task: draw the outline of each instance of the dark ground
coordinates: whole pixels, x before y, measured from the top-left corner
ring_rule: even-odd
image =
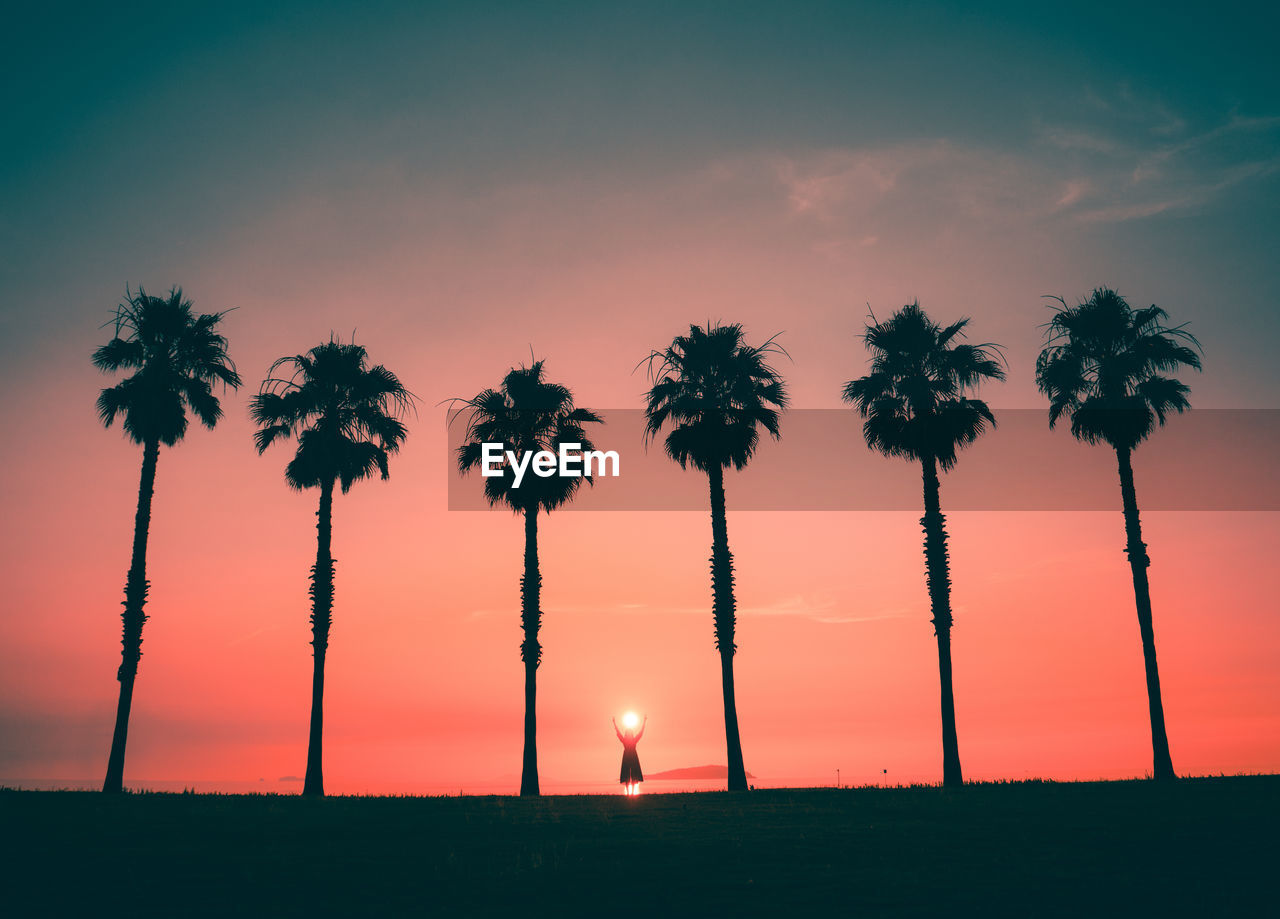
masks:
[[[0,915],[166,916],[197,915],[632,915],[837,915],[1280,915],[1280,776],[1185,780],[1165,787],[1150,782],[977,784],[952,793],[935,788],[774,790],[739,793],[621,796],[303,799],[299,797],[0,791]]]

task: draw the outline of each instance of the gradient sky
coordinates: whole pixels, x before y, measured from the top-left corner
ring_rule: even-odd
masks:
[[[314,496],[284,487],[285,449],[254,455],[246,402],[272,359],[351,333],[420,396],[420,415],[387,483],[364,483],[336,502],[337,593],[326,697],[328,786],[335,791],[515,780],[520,752],[519,576],[522,529],[508,514],[447,512],[443,399],[476,393],[534,350],[586,406],[638,408],[645,381],[634,364],[693,320],[742,321],[757,340],[779,331],[795,362],[782,364],[797,407],[837,408],[840,384],[862,372],[861,322],[916,297],[941,320],[972,315],[975,336],[1007,346],[1009,381],[983,393],[996,407],[1040,407],[1032,372],[1047,293],[1074,299],[1103,283],[1190,322],[1204,344],[1206,372],[1189,380],[1198,407],[1276,408],[1280,215],[1280,72],[1270,63],[1279,15],[1255,5],[997,6],[960,12],[939,4],[390,5],[218,4],[15,10],[0,41],[0,330],[1,406],[0,779],[97,779],[104,768],[118,683],[120,603],[141,451],[96,422],[93,401],[106,380],[88,362],[126,285],[182,286],[202,311],[221,311],[246,389],[225,399],[226,421],[160,456],[148,573],[152,584],[125,779],[229,782],[302,773],[310,686],[306,576],[314,555]],[[937,679],[916,513],[730,513],[740,604],[739,703],[747,768],[761,777],[939,778]],[[957,709],[962,761],[971,777],[1140,775],[1151,765],[1140,649],[1118,512],[952,514]],[[641,754],[647,770],[724,761],[717,664],[711,637],[705,513],[556,513],[542,528],[545,620],[539,734],[544,781],[609,781],[619,756],[608,718],[631,706],[652,716]],[[1271,576],[1280,530],[1275,513],[1148,513],[1155,617],[1174,765],[1185,773],[1280,769],[1280,628]]]

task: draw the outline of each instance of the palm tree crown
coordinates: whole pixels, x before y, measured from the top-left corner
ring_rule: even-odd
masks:
[[[646,360],[654,383],[647,395],[646,440],[653,438],[669,423],[672,427],[665,440],[666,453],[684,468],[690,465],[703,472],[729,467],[743,468],[757,449],[761,427],[778,439],[780,412],[789,404],[782,379],[769,362],[770,355],[787,353],[773,338],[756,347],[745,345],[743,326],[736,324],[691,325],[688,336],[677,336],[665,350],[652,352]]]
[[[842,397],[854,405],[865,419],[864,434],[869,446],[887,455],[917,460],[933,458],[944,471],[954,466],[958,449],[974,442],[995,419],[984,401],[966,397],[964,393],[984,381],[1004,379],[997,346],[988,343],[976,345],[959,342],[969,321],[964,319],[943,328],[932,321],[917,303],[911,303],[883,322],[873,321],[866,329],[864,339],[872,354],[870,374],[846,384]]]
[[[188,424],[188,407],[206,427],[213,428],[223,413],[212,388],[218,382],[236,389],[242,381],[228,355],[228,341],[215,329],[226,313],[194,314],[192,301],[184,299],[181,288],[175,288],[165,297],[150,296],[140,286],[136,294],[127,297],[116,309],[114,338],[96,350],[91,360],[102,371],[134,370],[133,375],[102,391],[96,404],[102,421],[108,428],[121,415],[124,432],[136,443],[156,442],[171,447],[184,437]]]
[[[369,366],[365,348],[333,339],[302,354],[276,360],[251,405],[252,418],[260,425],[254,440],[260,454],[276,440],[298,434],[298,450],[286,468],[286,481],[297,490],[339,481],[345,494],[355,482],[379,473],[382,479],[389,478],[388,457],[399,450],[408,430],[400,419],[413,405],[413,396],[392,372],[381,365]]]
[[[1048,341],[1036,364],[1037,385],[1050,401],[1049,421],[1052,428],[1064,414],[1070,415],[1072,436],[1089,443],[1105,442],[1116,449],[1133,449],[1172,413],[1188,409],[1188,386],[1164,374],[1185,365],[1200,370],[1199,343],[1184,325],[1166,326],[1167,312],[1156,306],[1134,310],[1116,291],[1098,287],[1087,300],[1072,308],[1062,303],[1048,324]]]
[[[593,411],[575,406],[572,392],[567,387],[545,380],[543,361],[537,360],[528,367],[513,368],[504,377],[498,389],[486,389],[471,399],[454,400],[470,410],[463,446],[458,451],[459,469],[465,473],[481,464],[483,443],[501,443],[504,455],[508,450],[520,456],[527,452],[548,451],[557,455],[561,444],[578,444],[583,451],[595,450],[582,425],[589,423],[602,423],[602,419]],[[590,476],[526,475],[518,488],[514,486],[514,472],[504,460],[501,475],[484,478],[485,497],[492,504],[505,504],[517,512],[532,510],[552,511],[570,501],[584,482],[593,483]]]

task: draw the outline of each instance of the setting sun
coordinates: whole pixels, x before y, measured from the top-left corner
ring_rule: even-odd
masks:
[[[625,727],[633,729],[638,725],[639,721],[638,716],[633,712],[630,711],[625,713],[622,720]]]

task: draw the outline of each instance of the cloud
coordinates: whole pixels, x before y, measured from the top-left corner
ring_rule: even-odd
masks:
[[[905,614],[896,612],[877,615],[856,615],[834,616],[823,616],[815,617],[815,621],[825,624],[848,624],[904,618]]]
[[[1131,121],[1128,132],[1097,125],[1033,125],[1025,148],[996,149],[937,138],[904,144],[775,153],[753,163],[749,157],[736,165],[738,175],[766,173],[779,191],[787,218],[816,230],[815,250],[835,256],[855,256],[856,250],[895,235],[919,240],[922,233],[952,234],[983,230],[1015,230],[1036,225],[1086,226],[1152,218],[1163,214],[1206,207],[1235,186],[1257,180],[1280,169],[1280,116],[1242,117],[1234,114],[1198,133],[1186,134],[1186,122],[1158,104],[1143,109],[1131,94],[1122,94],[1118,110]],[[717,175],[735,172],[719,163]]]
[[[1077,130],[1061,127],[1040,127],[1037,132],[1040,141],[1063,150],[1080,150],[1093,153],[1112,154],[1117,151],[1118,145],[1114,140],[1083,130]]]
[[[1068,208],[1077,203],[1089,193],[1093,186],[1089,179],[1078,179],[1067,182],[1060,197],[1055,206],[1059,209]]]
[[[786,190],[788,205],[792,214],[809,215],[821,220],[831,219],[840,211],[850,208],[866,208],[872,206],[895,188],[900,172],[910,166],[910,158],[901,158],[893,151],[866,154],[838,151],[830,151],[805,162],[789,157],[780,157],[775,164],[776,176]]]
[[[800,593],[762,604],[739,604],[737,611],[740,616],[798,616],[826,624],[843,624],[900,618],[908,614],[909,610],[884,610],[871,612],[843,609],[834,597],[827,595],[812,597]],[[626,602],[600,605],[560,605],[543,607],[544,614],[654,614],[705,615],[710,614],[710,605],[680,606]],[[471,619],[499,615],[510,616],[515,611],[514,607],[506,610],[478,609],[468,611]]]
[[[1077,217],[1082,223],[1109,223],[1126,221],[1151,217],[1188,204],[1188,198],[1152,201],[1139,204],[1102,207],[1080,212]]]
[[[826,595],[811,598],[802,594],[782,598],[766,605],[741,607],[739,611],[743,615],[766,616],[801,616],[823,624],[848,624],[902,618],[911,612],[904,609],[882,610],[873,612],[842,608],[833,597]]]
[[[835,609],[836,603],[832,597],[824,595],[816,598],[811,598],[801,594],[780,598],[768,604],[751,606],[739,606],[739,612],[745,615],[771,616],[780,615],[802,615],[815,617]]]
[[[1083,99],[1092,110],[1103,114],[1118,123],[1137,127],[1151,135],[1166,137],[1182,133],[1187,127],[1186,119],[1171,109],[1162,99],[1147,93],[1139,93],[1125,82],[1115,87],[1104,90],[1088,88],[1084,91]]]

